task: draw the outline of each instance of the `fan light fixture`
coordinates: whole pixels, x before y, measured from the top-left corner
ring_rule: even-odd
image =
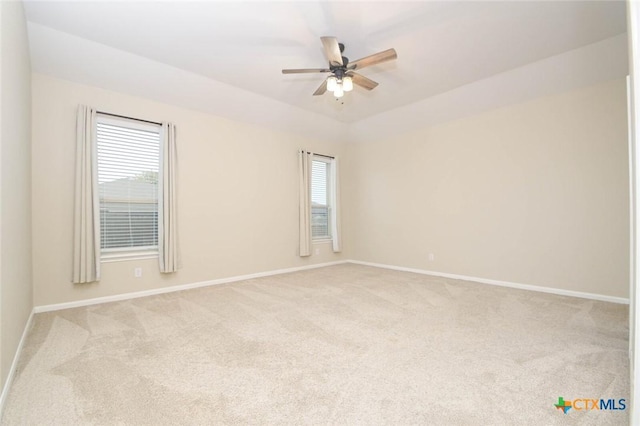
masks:
[[[343,84],[342,84],[344,92],[352,91],[353,89],[353,84],[352,77],[348,76],[347,76],[343,78]]]
[[[345,76],[341,79],[335,76],[331,76],[327,78],[326,87],[328,91],[333,92],[334,96],[337,98],[344,96],[344,93],[353,90],[353,84],[352,77],[348,76]]]
[[[327,80],[327,90],[333,92],[336,90],[338,81],[336,77],[334,76],[330,76]]]

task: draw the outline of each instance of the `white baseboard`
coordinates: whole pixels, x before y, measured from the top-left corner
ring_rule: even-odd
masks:
[[[34,307],[34,313],[40,313],[78,307],[125,300],[191,289],[234,282],[269,276],[282,274],[323,267],[347,263],[347,260],[303,266],[262,272],[199,282],[141,291],[81,300],[56,304],[38,306]]]
[[[461,275],[432,271],[376,263],[352,260],[348,260],[349,263],[357,264],[414,273],[448,278],[506,287],[524,290],[548,293],[552,294],[582,298],[609,302],[621,304],[629,304],[629,299],[625,298],[598,294],[547,287],[503,281]]]
[[[350,263],[421,274],[475,282],[532,291],[617,303],[622,304],[629,304],[629,299],[625,298],[553,288],[468,276],[384,264],[353,260],[338,261],[269,271],[186,284],[135,292],[55,304],[37,306],[33,308],[34,313],[46,312],[78,307],[125,300],[185,290],[252,279],[341,264]]]
[[[6,380],[2,389],[2,393],[0,395],[0,417],[1,417],[8,394],[14,379],[17,367],[28,332],[30,330],[34,314],[34,310],[32,310],[25,325],[21,338],[18,345]]]

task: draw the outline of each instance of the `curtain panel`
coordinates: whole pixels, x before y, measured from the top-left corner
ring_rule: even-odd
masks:
[[[337,157],[332,160],[331,174],[332,172],[333,191],[331,192],[332,198],[331,203],[332,207],[331,222],[331,229],[333,230],[332,237],[332,248],[333,252],[338,253],[342,251],[341,234],[340,205],[340,194],[339,190],[340,186],[339,177],[339,165]]]
[[[302,257],[311,256],[311,242],[312,238],[311,227],[311,174],[313,153],[301,150],[298,153],[299,183],[299,255]]]
[[[77,115],[75,189],[74,218],[73,270],[72,277],[73,283],[86,283],[99,281],[100,277],[100,214],[98,193],[96,131],[96,109],[83,105],[79,105]]]
[[[159,193],[158,244],[160,273],[174,273],[181,267],[181,263],[178,240],[177,199],[177,165],[176,126],[170,123],[162,123],[161,174]]]

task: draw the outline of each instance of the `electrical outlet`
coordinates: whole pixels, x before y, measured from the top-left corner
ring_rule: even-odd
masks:
[[[142,269],[141,267],[137,267],[135,268],[134,269],[134,277],[138,278],[142,277]]]
[[[315,255],[319,255],[320,254],[320,250],[319,248],[315,248]]]
[[[435,259],[435,257],[433,253],[429,253],[428,257],[429,261],[434,261]]]

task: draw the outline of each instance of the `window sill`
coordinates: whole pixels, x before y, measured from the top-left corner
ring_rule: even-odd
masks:
[[[145,251],[143,252],[136,252],[114,253],[109,253],[101,254],[101,263],[107,263],[123,261],[140,260],[158,258],[158,251]]]
[[[318,238],[320,239],[316,239],[312,240],[312,244],[320,244],[331,243],[333,240],[330,238]]]

